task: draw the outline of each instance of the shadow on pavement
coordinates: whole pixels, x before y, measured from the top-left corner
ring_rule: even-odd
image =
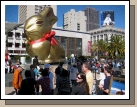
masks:
[[[10,92],[12,93],[6,94],[9,95],[14,95],[15,93],[15,91]]]

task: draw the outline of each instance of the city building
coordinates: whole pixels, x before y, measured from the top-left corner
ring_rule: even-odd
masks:
[[[88,44],[90,41],[91,37],[90,33],[82,32],[73,31],[56,28],[51,29],[54,30],[56,33],[55,37],[61,42],[65,50],[66,56],[69,55],[73,54],[76,55],[80,56],[81,55],[90,56],[91,54],[91,53],[88,49]],[[11,56],[18,55],[29,55],[26,52],[26,50],[24,42],[26,38],[24,34],[24,25],[23,25],[21,26],[20,26],[15,29],[13,29],[13,30],[6,33],[7,39],[7,45],[6,47],[9,53],[9,55],[13,55]],[[6,26],[9,26],[7,25],[9,24],[5,23]]]
[[[113,26],[110,25],[108,26],[96,29],[89,31],[91,34],[91,41],[93,45],[96,41],[97,43],[97,40],[101,40],[102,39],[107,42],[109,42],[109,41],[111,37],[111,36],[120,35],[124,38],[122,39],[125,39],[125,29],[117,28],[112,25]]]
[[[99,17],[100,19],[99,15],[99,11],[96,10],[96,9],[89,7],[88,7],[84,10],[84,14],[87,18],[86,25],[86,31],[89,31],[95,29],[100,28],[100,24]]]
[[[57,16],[57,5],[19,5],[18,8],[18,23],[23,23],[30,17],[36,14],[37,14],[42,11],[45,7],[49,6],[52,7],[54,12],[55,16]],[[53,27],[56,28],[57,24],[56,26],[56,22]]]
[[[86,30],[86,19],[87,21],[85,14],[84,16],[84,12],[83,11],[79,11],[77,12],[73,9],[70,10],[70,11],[64,14],[64,17],[63,28],[66,30],[78,31],[85,32]]]

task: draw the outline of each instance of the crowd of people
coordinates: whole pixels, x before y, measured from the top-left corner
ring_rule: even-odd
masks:
[[[41,95],[53,95],[56,93],[53,91],[57,90],[57,95],[94,95],[92,94],[101,95],[108,95],[110,90],[109,91],[110,80],[114,73],[114,67],[118,67],[120,70],[123,65],[115,62],[113,61],[109,61],[103,60],[105,61],[100,61],[96,59],[91,59],[93,60],[87,59],[86,61],[82,62],[76,61],[78,62],[74,63],[69,62],[67,67],[66,70],[63,66],[64,63],[60,63],[56,69],[55,69],[54,73],[51,71],[50,70],[50,64],[45,63],[44,66],[45,67],[39,68],[38,56],[34,56],[36,57],[33,60],[33,64],[30,65],[30,70],[25,70],[25,66],[21,64],[22,63],[18,60],[16,65],[17,65],[13,70],[13,76],[12,85],[14,88],[17,95],[38,95],[40,92],[40,87],[41,89]],[[99,78],[96,79],[98,80],[94,80],[94,72],[99,73]],[[24,69],[25,71],[25,79],[22,78],[22,74],[21,74]],[[54,85],[54,78],[56,78],[56,82]],[[53,86],[56,85],[56,87]]]

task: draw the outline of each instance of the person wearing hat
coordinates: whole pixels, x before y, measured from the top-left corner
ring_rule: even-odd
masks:
[[[12,80],[12,85],[14,88],[17,96],[19,90],[21,86],[22,80],[22,73],[21,75],[22,71],[26,68],[25,67],[24,65],[20,65],[19,67],[18,65],[18,68],[14,70],[14,72]]]
[[[54,85],[53,82],[54,75],[50,70],[50,64],[45,63],[44,65],[44,69],[48,70],[48,76],[50,79],[50,88],[53,96]]]

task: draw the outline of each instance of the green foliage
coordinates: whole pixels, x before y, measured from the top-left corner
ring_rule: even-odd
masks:
[[[31,57],[27,55],[26,58],[26,60],[30,60],[31,58]]]
[[[115,57],[121,58],[119,59],[124,58],[125,52],[125,40],[123,40],[121,35],[114,35],[116,36],[111,36],[110,40],[107,42],[102,41],[104,40],[99,40],[93,44],[92,49],[92,50],[94,54],[101,53],[103,53],[108,52],[108,56],[97,56],[100,58],[101,57],[108,58],[112,58],[113,59]],[[118,54],[117,56],[115,54],[117,50]],[[101,54],[97,54],[99,55]]]
[[[16,60],[20,59],[20,56],[19,55],[15,55],[14,58]]]

